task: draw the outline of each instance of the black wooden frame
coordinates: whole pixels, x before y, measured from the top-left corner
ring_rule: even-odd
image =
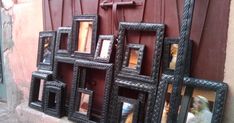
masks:
[[[44,110],[44,98],[45,90],[44,92],[46,81],[53,79],[52,78],[52,73],[43,73],[39,71],[36,71],[32,73],[31,84],[30,88],[29,101],[29,107],[33,108],[37,110],[42,111]],[[38,99],[40,88],[40,81],[38,82],[37,80],[44,80],[44,83],[42,95],[42,100],[40,101],[38,101]]]
[[[71,46],[72,48],[71,40],[71,36],[72,32],[71,31],[71,27],[59,27],[57,31],[56,45],[55,50],[56,55],[66,56],[70,56],[71,54],[71,49],[72,51]],[[67,48],[65,49],[60,49],[61,42],[63,34],[67,34],[68,38],[67,36]]]
[[[169,69],[170,57],[170,50],[171,44],[178,44],[179,40],[180,39],[176,39],[166,38],[164,39],[163,50],[163,58],[162,56],[163,60],[162,61],[163,73],[168,74],[174,75],[174,71],[173,69]],[[186,55],[187,53],[185,64],[185,73],[184,71],[185,76],[189,76],[190,74],[190,68],[192,56],[192,44],[193,46],[192,40],[190,40],[187,48],[187,51]]]
[[[59,118],[65,115],[65,110],[64,112],[65,108],[65,97],[66,93],[65,88],[66,90],[66,84],[62,82],[58,81],[47,81],[46,85],[45,86],[44,104],[44,112],[47,114],[57,117],[59,117]],[[55,95],[55,100],[56,102],[55,107],[50,107],[49,101],[50,102],[51,100],[49,95],[52,93],[56,94]]]
[[[96,15],[82,15],[78,16],[74,16],[73,18],[72,31],[72,57],[84,59],[88,59],[93,60],[93,59],[95,52],[97,36],[98,24],[98,16]],[[92,34],[91,49],[91,53],[81,53],[77,51],[76,51],[78,44],[79,28],[79,22],[93,22]]]
[[[45,70],[52,71],[53,69],[54,55],[55,47],[56,35],[56,31],[42,31],[44,32],[39,32],[39,38],[38,47],[37,62],[37,66],[39,70]],[[52,41],[50,45],[51,45],[52,49],[51,50],[51,57],[50,62],[51,64],[42,63],[41,61],[44,59],[42,59],[43,57],[43,53],[42,53],[44,50],[44,38],[46,38],[47,37],[52,37]]]
[[[84,60],[76,60],[75,62],[74,69],[72,86],[72,90],[70,98],[69,111],[68,119],[79,122],[85,121],[89,122],[93,122],[94,121],[87,120],[75,115],[75,107],[76,101],[75,97],[77,97],[76,93],[79,87],[79,86],[83,84],[81,75],[80,71],[81,72],[83,68],[105,70],[106,72],[105,81],[104,102],[102,109],[102,115],[100,121],[102,123],[106,123],[107,121],[109,109],[110,94],[111,88],[112,79],[113,69],[113,64],[105,63],[100,63],[92,61]]]
[[[215,123],[221,123],[222,121],[224,111],[224,107],[227,93],[228,89],[228,85],[226,83],[220,82],[211,81],[193,78],[188,77],[184,77],[184,84],[186,87],[199,88],[207,89],[215,91],[216,93],[215,101],[213,110],[212,121],[210,122]],[[171,75],[163,74],[162,77],[162,79],[158,87],[157,96],[155,104],[154,109],[152,120],[152,123],[157,123],[161,121],[162,114],[164,106],[165,100],[165,95],[167,90],[168,84],[173,83],[174,81],[174,77]],[[186,109],[188,108],[185,108],[181,107],[181,108]],[[184,118],[186,118],[185,116]]]
[[[144,54],[144,51],[145,45],[139,44],[133,44],[131,43],[126,46],[126,47],[124,59],[122,66],[122,67],[121,71],[129,73],[127,72],[137,73],[135,74],[140,74],[141,70],[142,63]],[[130,54],[131,49],[135,49],[138,50],[139,54],[137,61],[136,69],[132,69],[128,67],[129,62]]]
[[[118,96],[118,100],[117,111],[117,115],[119,116],[118,121],[118,123],[120,123],[122,110],[123,102],[126,102],[134,105],[134,109],[133,114],[134,112],[133,119],[133,123],[138,123],[138,116],[139,112],[140,102],[139,100],[129,98],[120,96]]]
[[[99,35],[98,42],[96,48],[95,54],[94,56],[94,60],[100,62],[104,62],[108,63],[110,60],[112,52],[112,50],[114,42],[114,36],[112,35]],[[107,58],[103,58],[99,57],[99,55],[101,51],[102,45],[102,41],[104,40],[108,40],[110,41],[110,45],[108,49],[108,54]]]
[[[117,48],[115,62],[115,76],[119,76],[127,78],[130,78],[147,82],[154,83],[158,80],[158,76],[160,71],[160,66],[162,51],[163,46],[164,34],[165,25],[163,24],[142,23],[133,23],[121,22],[119,26],[119,32]],[[154,41],[155,45],[153,57],[152,67],[151,76],[141,75],[137,75],[134,73],[125,73],[127,72],[121,73],[122,63],[123,63],[124,51],[124,41],[126,33],[127,30],[136,31],[151,31],[156,32],[156,40]]]

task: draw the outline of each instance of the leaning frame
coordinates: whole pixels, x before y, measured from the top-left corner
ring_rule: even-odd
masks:
[[[101,70],[105,70],[106,72],[105,81],[104,102],[102,109],[102,115],[100,121],[101,123],[105,123],[107,122],[109,107],[110,95],[112,78],[113,70],[113,64],[101,63],[91,61],[83,60],[76,60],[74,65],[74,69],[72,85],[72,90],[70,99],[69,110],[69,119],[70,119],[74,121],[82,121],[87,120],[82,118],[78,118],[80,117],[76,115],[74,115],[75,109],[75,97],[77,96],[76,93],[80,85],[82,85],[81,81],[79,80],[82,79],[82,78],[79,71],[80,71],[81,67],[85,69],[86,68],[97,69]],[[89,120],[87,121],[90,122],[94,122]]]
[[[165,25],[163,24],[142,23],[133,23],[121,22],[119,26],[119,32],[117,48],[116,55],[116,60],[115,58],[116,63],[115,72],[115,76],[120,76],[128,78],[132,78],[135,79],[152,83],[155,83],[155,79],[157,82],[160,68],[160,64],[162,52],[163,43],[164,37],[164,33]],[[123,63],[124,49],[124,41],[126,33],[127,30],[138,31],[147,31],[156,32],[156,40],[154,41],[155,45],[153,57],[152,67],[151,76],[139,75],[128,73],[126,76],[126,73],[121,73],[121,68]]]
[[[215,102],[213,111],[212,120],[211,122],[214,123],[221,123],[222,121],[222,119],[224,108],[226,98],[227,90],[228,92],[228,87],[226,83],[220,82],[211,81],[193,78],[188,77],[184,77],[184,84],[186,87],[199,88],[207,89],[212,90],[216,92]],[[161,122],[161,119],[164,105],[165,101],[165,95],[167,90],[168,84],[174,82],[174,77],[171,75],[164,74],[163,73],[162,78],[158,87],[157,96],[155,104],[154,109],[152,120],[152,123],[156,123]]]

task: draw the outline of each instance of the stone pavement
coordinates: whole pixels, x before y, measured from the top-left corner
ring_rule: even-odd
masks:
[[[7,104],[5,103],[1,103],[0,101],[0,123],[20,123],[17,118],[17,115],[15,113],[8,111]]]

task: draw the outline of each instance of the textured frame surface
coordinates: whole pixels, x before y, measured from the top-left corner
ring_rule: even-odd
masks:
[[[52,73],[44,73],[37,71],[36,71],[32,73],[31,84],[30,88],[29,101],[29,105],[28,103],[29,107],[30,107],[40,111],[43,111],[44,107],[44,89],[46,82],[47,81],[51,79],[52,79]],[[44,84],[42,94],[42,100],[40,101],[38,101],[38,98],[40,89],[39,86],[40,88],[40,83],[37,83],[36,79],[44,80]]]
[[[128,44],[126,49],[125,54],[124,60],[123,62],[121,71],[129,73],[127,72],[137,73],[135,74],[140,74],[141,70],[142,63],[144,54],[144,51],[145,45],[139,44],[130,44],[132,43]],[[130,58],[131,49],[133,49],[137,50],[139,55],[138,54],[136,69],[132,69],[128,67],[129,62]]]
[[[45,86],[45,92],[44,107],[44,111],[45,113],[53,116],[57,117],[61,118],[60,117],[64,116],[65,113],[64,108],[65,110],[64,104],[65,106],[65,99],[64,99],[66,92],[65,94],[65,89],[66,85],[62,82],[58,81],[47,81],[46,85]],[[49,103],[51,100],[49,95],[51,94],[49,93],[54,93],[55,95],[55,101],[56,103],[54,108],[51,108],[49,105]]]
[[[75,16],[73,17],[72,32],[72,56],[77,58],[86,59],[90,59],[92,60],[94,56],[95,52],[97,36],[98,22],[98,16],[96,15],[81,15],[79,16]],[[78,45],[79,28],[79,24],[78,23],[80,22],[93,22],[92,34],[91,47],[91,53],[85,53],[77,52],[76,49]]]
[[[217,82],[199,79],[187,77],[184,77],[184,85],[187,87],[197,88],[208,89],[216,92],[215,102],[214,105],[212,119],[211,123],[221,123],[223,115],[225,102],[228,89],[228,87],[226,83],[221,82]],[[168,84],[173,83],[174,81],[174,77],[171,75],[169,75],[163,74],[162,79],[158,87],[157,96],[152,119],[152,123],[156,123],[161,122],[161,119],[165,101],[165,94],[167,90]]]
[[[57,31],[56,46],[55,51],[56,55],[66,56],[70,56],[71,52],[72,49],[70,48],[72,47],[71,40],[71,27],[59,27]],[[66,49],[60,49],[61,42],[63,34],[67,34],[68,38],[67,36],[67,45]]]
[[[105,78],[104,97],[103,102],[104,102],[101,113],[101,117],[100,121],[101,123],[105,123],[107,122],[107,118],[109,109],[108,108],[109,106],[111,86],[113,70],[113,64],[104,63],[100,63],[91,61],[83,60],[76,60],[75,62],[74,69],[72,86],[72,90],[70,99],[69,110],[69,119],[73,120],[74,121],[80,122],[85,119],[82,119],[74,115],[75,109],[75,97],[77,96],[76,94],[78,87],[82,84],[80,80],[82,79],[82,78],[79,71],[80,71],[81,67],[83,68],[105,70],[106,72]],[[85,120],[88,122],[94,122],[89,120]]]
[[[110,60],[112,52],[112,50],[114,42],[114,36],[112,35],[99,35],[98,41],[94,57],[94,60],[100,62],[104,62],[108,63]],[[107,40],[110,41],[110,45],[108,49],[108,54],[107,58],[103,58],[99,57],[100,52],[101,54],[102,44],[103,40]]]
[[[51,71],[53,70],[54,54],[55,49],[56,33],[55,31],[42,31],[44,32],[39,32],[39,37],[38,48],[37,61],[37,65],[38,69]],[[48,38],[49,37],[53,38],[52,39],[50,46],[52,49],[51,48],[51,53],[50,64],[43,63],[40,61],[43,61],[43,58],[42,60],[44,53],[42,53],[44,50],[44,42],[45,44],[44,38]]]
[[[156,83],[157,80],[158,82],[158,78],[160,67],[160,66],[162,51],[164,37],[164,33],[165,25],[163,24],[142,23],[133,23],[121,22],[119,26],[119,33],[118,40],[115,63],[116,67],[115,68],[115,76],[120,76],[139,80],[152,83]],[[156,40],[154,41],[155,45],[153,57],[152,67],[151,76],[139,75],[128,73],[120,73],[123,61],[124,49],[124,41],[126,33],[127,30],[138,31],[149,31],[156,32]]]
[[[169,69],[170,57],[170,52],[171,52],[170,50],[171,44],[178,44],[179,40],[180,39],[172,39],[166,38],[164,39],[163,54],[163,61],[162,59],[163,64],[162,62],[163,68],[163,73],[168,74],[174,75],[172,74],[174,74],[174,70],[173,69]],[[190,40],[187,48],[189,48],[185,51],[187,51],[186,55],[187,53],[185,64],[185,76],[189,76],[190,74],[190,67],[192,55],[192,40]]]

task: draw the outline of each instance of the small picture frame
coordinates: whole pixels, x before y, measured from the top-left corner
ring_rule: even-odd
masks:
[[[140,74],[141,70],[142,63],[144,52],[145,45],[139,44],[128,44],[126,47],[124,60],[123,62],[121,71],[128,72],[137,73],[135,74]]]
[[[52,71],[53,69],[54,53],[56,36],[56,32],[54,31],[42,31],[44,32],[39,32],[39,38],[38,53],[37,62],[37,66],[39,70],[45,70]]]
[[[94,60],[100,62],[104,62],[109,63],[111,56],[113,46],[114,42],[114,36],[112,35],[99,35],[98,41],[94,57]]]
[[[59,27],[57,31],[56,46],[56,55],[65,56],[70,56],[71,50],[71,27]]]
[[[95,51],[96,45],[97,28],[98,24],[98,16],[96,15],[82,15],[78,16],[74,16],[73,18],[72,31],[72,56],[77,58],[88,59],[93,59]]]
[[[164,39],[163,54],[163,58],[162,62],[163,68],[163,73],[168,74],[169,74],[173,75],[174,73],[175,68],[176,64],[178,51],[178,47],[179,39],[175,38],[175,39],[166,38]],[[185,75],[188,76],[189,76],[190,72],[190,68],[192,53],[192,47],[193,41],[191,40],[189,41],[189,45],[187,51],[186,55],[187,54],[185,66]]]
[[[125,97],[119,96],[118,97],[118,102],[117,109],[119,118],[118,119],[118,123],[138,123],[138,118],[140,103],[138,100]]]

